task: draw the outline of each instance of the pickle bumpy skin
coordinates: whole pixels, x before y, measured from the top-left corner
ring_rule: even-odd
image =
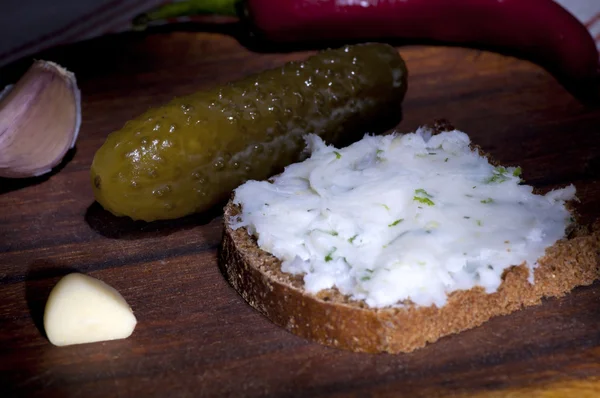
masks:
[[[265,179],[302,158],[305,133],[315,133],[331,144],[349,143],[362,137],[378,120],[399,114],[407,87],[407,72],[405,64],[396,49],[386,44],[366,43],[320,52],[302,62],[290,62],[281,67],[263,72],[226,85],[175,99],[161,107],[149,110],[137,118],[127,122],[121,130],[111,133],[95,155],[91,168],[91,179],[96,200],[106,209],[117,216],[128,216],[135,220],[171,219],[206,210],[226,199],[235,188],[249,179]]]

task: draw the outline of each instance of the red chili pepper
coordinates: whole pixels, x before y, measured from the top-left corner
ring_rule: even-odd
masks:
[[[180,16],[193,10],[197,12],[209,12],[218,5],[220,10],[227,9],[229,14],[234,12],[234,4],[241,2],[243,19],[251,33],[259,39],[259,43],[278,43],[289,47],[310,44],[323,45],[328,42],[371,41],[388,41],[393,38],[409,45],[420,42],[455,45],[487,49],[528,59],[544,67],[576,95],[600,99],[600,58],[594,40],[588,30],[568,11],[552,0],[210,0],[187,0],[170,5],[177,10],[160,9],[155,16],[146,13],[146,18],[153,19],[166,15]]]
[[[275,43],[319,42],[325,40],[371,40],[393,38],[417,41],[434,41],[442,43],[486,48],[527,58],[544,66],[564,83],[578,90],[590,90],[590,84],[598,85],[600,74],[599,55],[594,41],[588,30],[569,12],[552,0],[246,0],[245,5],[245,15],[257,36]]]

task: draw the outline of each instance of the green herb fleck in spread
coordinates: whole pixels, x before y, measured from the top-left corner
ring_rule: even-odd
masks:
[[[501,183],[506,181],[510,178],[508,177],[507,176],[508,171],[505,167],[500,166],[496,167],[495,167],[493,171],[493,175],[485,180],[485,183]]]
[[[340,159],[342,156],[338,151],[334,151],[334,153],[336,157],[336,159]]]
[[[354,240],[355,240],[358,235],[357,233],[356,235],[355,235],[348,239],[348,242],[352,244]]]
[[[317,228],[318,229],[313,229],[309,232],[311,233],[315,232],[319,232],[327,234],[333,236],[337,236],[339,235],[337,231],[333,230],[325,230]]]
[[[513,172],[513,176],[518,177],[522,174],[522,170],[521,167],[517,167]]]
[[[393,227],[397,225],[403,221],[405,220],[403,219],[398,219],[393,222],[394,223],[388,224],[388,227]]]
[[[331,251],[327,253],[327,254],[324,259],[326,263],[332,261],[333,258],[332,257],[333,253],[338,249],[335,247],[333,247]]]
[[[423,189],[419,189],[415,190],[415,195],[417,195],[421,194],[427,197],[432,198],[433,196],[428,193]]]
[[[433,207],[434,203],[431,199],[428,199],[434,197],[428,193],[423,189],[418,189],[416,190],[415,191],[415,195],[412,199],[419,202]],[[422,196],[417,196],[420,195]]]
[[[371,279],[371,275],[372,275],[374,271],[370,269],[366,268],[368,269],[365,269],[365,272],[369,273],[360,278],[361,281],[367,281]]]
[[[501,174],[495,174],[484,181],[486,182],[484,183],[501,183],[507,181],[508,179],[505,175]]]
[[[484,204],[488,204],[493,202],[493,199],[492,198],[489,198],[479,201]]]
[[[428,206],[432,206],[436,204],[428,198],[423,198],[415,196],[413,199],[414,200],[424,204],[427,204]]]

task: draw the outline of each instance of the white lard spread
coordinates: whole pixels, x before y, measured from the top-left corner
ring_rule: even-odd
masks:
[[[521,185],[520,168],[493,166],[469,146],[469,137],[459,130],[433,135],[423,127],[414,133],[402,135],[367,136],[347,148],[339,149],[326,145],[317,135],[308,135],[306,139],[311,156],[305,161],[288,166],[283,173],[268,181],[249,181],[236,189],[234,203],[241,205],[242,214],[228,221],[233,228],[247,227],[248,233],[257,237],[259,247],[281,260],[283,272],[303,275],[306,291],[313,293],[333,287],[356,300],[363,300],[371,307],[402,306],[408,301],[421,306],[443,306],[450,292],[481,286],[490,294],[498,289],[503,269],[526,262],[531,282],[536,260],[544,255],[545,249],[564,237],[566,228],[572,220],[564,202],[576,198],[573,185],[541,195],[534,195],[531,186]]]

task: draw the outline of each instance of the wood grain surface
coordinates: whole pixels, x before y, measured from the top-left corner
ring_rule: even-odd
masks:
[[[221,209],[172,221],[147,224],[113,217],[94,202],[89,177],[90,162],[108,134],[151,106],[160,105],[175,96],[205,88],[307,56],[308,52],[254,53],[217,28],[213,32],[167,31],[120,34],[49,51],[35,58],[54,60],[76,73],[83,96],[83,122],[78,144],[59,168],[47,176],[22,180],[0,180],[0,396],[104,397],[297,396],[314,397],[371,396],[441,397],[600,397],[600,284],[577,289],[571,294],[490,322],[407,355],[374,355],[345,352],[306,341],[275,326],[247,305],[224,280],[216,264],[216,252],[222,235]],[[527,182],[545,189],[572,183],[577,186],[582,218],[588,221],[600,216],[600,107],[582,105],[538,65],[488,52],[428,46],[399,47],[411,73],[399,131],[407,132],[436,118],[447,118],[502,163],[522,166]],[[107,282],[122,293],[134,310],[139,322],[132,336],[125,340],[56,348],[46,340],[42,326],[43,309],[50,289],[61,276],[74,271],[83,272]],[[12,83],[31,62],[23,60],[0,70],[1,83]]]

